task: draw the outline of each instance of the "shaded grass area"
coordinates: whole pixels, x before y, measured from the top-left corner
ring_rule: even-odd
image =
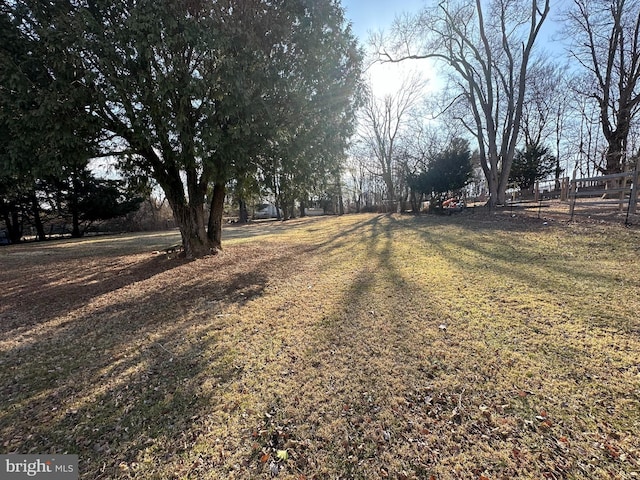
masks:
[[[148,254],[162,238],[136,237],[102,246],[79,242],[11,247],[0,251],[0,433],[2,453],[74,453],[80,456],[81,478],[280,478],[303,479],[636,478],[640,473],[640,276],[638,231],[617,226],[546,224],[539,221],[466,214],[447,218],[361,215],[300,221],[258,237],[229,240],[222,255],[189,262]]]

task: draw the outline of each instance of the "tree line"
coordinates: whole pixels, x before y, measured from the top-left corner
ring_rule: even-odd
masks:
[[[545,0],[488,1],[474,0],[442,0],[429,2],[418,12],[397,17],[390,31],[371,35],[372,55],[382,62],[429,62],[439,73],[440,89],[427,92],[423,77],[411,77],[395,92],[380,98],[370,95],[361,112],[361,131],[348,170],[356,200],[374,189],[390,203],[401,203],[411,197],[416,178],[424,177],[441,156],[451,149],[456,137],[471,141],[473,170],[488,190],[488,201],[491,206],[504,204],[508,187],[518,186],[523,190],[531,189],[537,180],[553,178],[559,187],[561,177],[573,170],[588,175],[619,173],[635,166],[640,150],[640,3],[636,0],[572,0],[561,5]]]
[[[359,210],[373,183],[391,208],[426,196],[439,200],[480,174],[488,188],[488,203],[492,206],[504,203],[510,183],[528,189],[537,178],[552,176],[558,181],[574,158],[573,168],[613,174],[631,166],[637,159],[640,62],[640,3],[636,0],[573,0],[554,12],[550,0],[433,0],[416,13],[397,17],[389,33],[371,36],[375,58],[381,62],[430,61],[441,67],[442,90],[426,94],[424,78],[410,78],[397,93],[379,99],[363,85],[363,52],[352,32],[340,3],[333,0],[63,0],[58,2],[4,0],[0,9],[0,215],[17,237],[19,214],[32,216],[64,210],[74,218],[74,234],[81,235],[81,225],[106,215],[95,210],[89,197],[111,198],[103,203],[117,213],[132,208],[154,187],[161,188],[172,210],[188,257],[202,256],[220,247],[224,197],[232,196],[246,217],[246,200],[257,194],[270,194],[288,217],[298,203],[344,191]],[[540,44],[544,30],[553,15],[569,57],[565,64]],[[105,181],[92,178],[86,166],[97,157],[115,163],[124,180]]]

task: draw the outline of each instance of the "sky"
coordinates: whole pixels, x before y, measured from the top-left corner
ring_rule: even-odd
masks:
[[[345,9],[346,17],[352,24],[353,31],[367,52],[370,48],[368,44],[369,34],[380,30],[389,31],[395,17],[403,13],[414,13],[420,10],[425,0],[342,0],[342,5]],[[435,88],[435,75],[431,64],[427,61],[410,61],[393,64],[373,64],[367,71],[371,76],[372,89],[376,96],[382,96],[388,94],[392,94],[398,90],[402,84],[403,80],[417,71],[422,75],[429,79],[429,83]]]
[[[376,31],[380,29],[388,29],[396,15],[405,12],[413,13],[419,10],[424,3],[424,0],[399,0],[395,1],[385,0],[342,0],[342,4],[346,11],[346,16],[352,23],[354,33],[365,43],[370,30]]]
[[[370,48],[368,41],[370,33],[382,30],[389,31],[395,16],[405,13],[417,13],[429,0],[341,0],[347,18],[352,24],[353,31],[368,52]],[[431,61],[417,60],[398,64],[374,65],[369,68],[371,75],[374,94],[381,96],[394,93],[399,90],[403,80],[417,70],[429,80],[427,89],[437,90],[438,84],[436,69]],[[543,44],[542,48],[553,54],[563,54],[562,48],[553,37],[558,25],[552,21],[559,7],[564,4],[566,0],[554,0],[552,13],[540,34],[539,42]]]

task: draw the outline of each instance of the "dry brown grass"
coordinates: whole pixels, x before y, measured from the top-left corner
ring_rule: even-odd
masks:
[[[638,231],[617,225],[577,224],[467,213],[449,218],[360,215],[245,227],[242,237],[227,241],[223,254],[191,262],[149,253],[175,242],[175,234],[140,235],[9,247],[0,250],[0,452],[79,454],[82,478],[172,478],[395,479],[636,478],[640,475],[640,351]]]

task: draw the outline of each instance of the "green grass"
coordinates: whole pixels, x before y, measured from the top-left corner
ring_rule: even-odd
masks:
[[[235,478],[346,479],[395,478],[399,479],[630,478],[640,477],[640,276],[638,230],[614,225],[576,224],[465,214],[448,218],[363,215],[314,219],[261,227],[260,236],[231,237],[221,255],[190,262],[147,253],[173,243],[169,237],[129,236],[99,244],[82,241],[11,247],[0,250],[1,279],[6,288],[0,294],[0,453],[78,453],[82,478]]]

